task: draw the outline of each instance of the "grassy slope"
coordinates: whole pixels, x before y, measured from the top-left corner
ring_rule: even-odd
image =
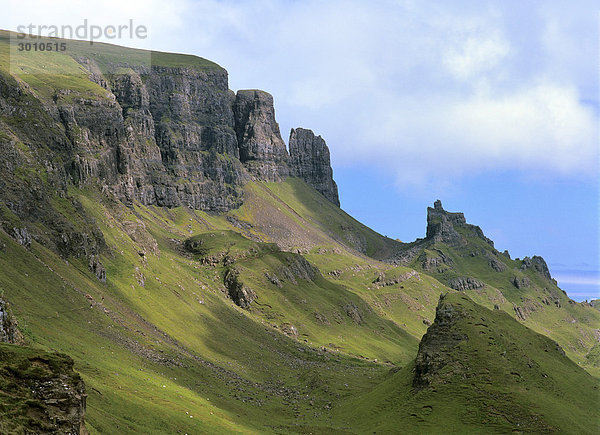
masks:
[[[261,267],[280,268],[283,252],[241,262],[240,266],[261,297],[261,302],[271,303],[270,314],[261,309],[241,310],[224,297],[220,266],[208,268],[182,254],[182,242],[191,235],[219,229],[234,229],[225,218],[182,209],[138,208],[133,211],[103,199],[92,192],[73,191],[102,229],[111,254],[102,258],[107,270],[108,284],[101,284],[88,272],[86,264],[76,259],[63,260],[34,242],[29,252],[2,233],[2,241],[6,246],[0,256],[0,286],[11,303],[31,344],[48,349],[56,349],[71,354],[89,389],[87,424],[92,432],[121,431],[160,432],[166,430],[198,431],[211,427],[213,431],[256,430],[269,420],[269,425],[285,427],[290,424],[330,426],[328,403],[374,385],[381,374],[388,370],[385,366],[347,357],[345,353],[401,363],[408,361],[416,351],[417,339],[389,320],[375,314],[349,289],[321,278],[295,286],[286,282],[282,290],[262,285],[263,275],[250,276]],[[281,322],[269,322],[275,310],[281,318],[293,319],[312,346],[288,338],[268,325],[281,326]],[[338,312],[341,321],[319,329],[312,317],[315,306]],[[365,314],[365,324],[357,325],[348,318],[339,305],[353,301]],[[345,252],[347,264],[372,261]],[[313,348],[331,343],[342,352],[317,351]],[[309,307],[300,300],[303,293]]]
[[[340,416],[353,413],[347,424],[362,431],[395,432],[402,426],[404,432],[452,433],[533,432],[596,433],[599,427],[597,412],[600,383],[562,354],[553,341],[524,327],[502,311],[491,311],[475,303],[463,294],[455,293],[447,296],[445,302],[451,304],[463,317],[452,326],[451,332],[467,337],[454,347],[440,349],[448,357],[446,365],[439,369],[441,377],[423,389],[414,388],[412,384],[414,365],[408,365],[397,373],[388,375],[388,379],[366,395],[350,400],[338,409]]]
[[[425,273],[383,288],[372,284],[381,271],[388,279],[410,271],[378,262],[347,246],[384,259],[397,243],[375,233],[334,206],[300,180],[291,179],[283,183],[251,183],[247,185],[245,206],[222,217],[181,209],[168,210],[150,207],[126,209],[91,191],[72,191],[102,230],[111,252],[101,259],[107,269],[108,283],[101,284],[91,275],[83,261],[72,258],[67,262],[34,242],[29,252],[18,245],[4,233],[0,233],[5,248],[0,251],[0,286],[13,306],[32,345],[66,352],[72,355],[89,388],[88,425],[92,432],[203,432],[255,431],[299,426],[311,431],[321,428],[340,428],[329,407],[372,387],[385,378],[388,368],[381,360],[403,365],[415,355],[417,342],[434,316],[434,303],[445,287]],[[322,271],[323,276],[311,281],[284,282],[281,289],[267,282],[264,271],[277,273],[286,262],[286,254],[274,252],[238,261],[242,276],[260,297],[250,311],[241,310],[225,298],[222,280],[223,264],[208,267],[185,255],[182,242],[191,235],[225,230],[240,232],[247,237],[299,251]],[[87,73],[68,55],[46,53],[24,59],[22,72],[10,71],[42,98],[53,97],[56,90],[68,87],[74,92],[58,98],[105,98],[105,90],[89,81]],[[124,60],[145,64],[149,53],[96,43],[92,53],[101,68]],[[198,57],[150,53],[150,61],[156,65],[211,69],[219,66]],[[5,75],[9,70],[6,33],[0,33],[0,68]],[[64,200],[53,198],[54,204],[77,228],[80,222]],[[342,308],[351,301],[365,317],[361,324],[352,321]],[[283,325],[292,323],[299,329],[300,341],[292,340],[280,332]],[[72,43],[73,54],[87,54],[93,49],[84,43]],[[563,342],[571,342],[579,337],[566,327]],[[43,167],[40,173],[23,175],[44,179]],[[317,320],[317,310],[330,324]],[[337,352],[317,350],[322,346]]]
[[[228,244],[230,253],[243,254],[259,242],[249,242],[226,231],[238,231],[256,239],[270,240],[255,220],[252,227],[237,228],[243,216],[251,222],[250,203],[229,215],[237,217],[236,227],[225,217],[180,208],[171,210],[144,206],[131,210],[89,191],[73,191],[101,227],[112,254],[102,257],[107,270],[108,284],[100,284],[80,260],[70,259],[68,263],[34,243],[30,253],[1,233],[5,249],[0,255],[0,286],[13,307],[31,344],[70,353],[88,386],[88,424],[92,432],[141,431],[152,433],[180,430],[190,432],[210,429],[215,432],[272,430],[341,428],[361,424],[352,421],[353,412],[339,404],[372,388],[389,388],[389,367],[380,362],[390,361],[403,365],[416,354],[416,342],[426,328],[423,319],[433,320],[433,306],[439,294],[448,288],[424,274],[378,289],[373,282],[381,270],[389,280],[410,270],[383,264],[348,249],[323,232],[319,243],[301,250],[310,261],[320,267],[324,277],[294,285],[284,282],[281,289],[266,281],[265,271],[278,273],[288,255],[268,246],[260,255],[236,260],[242,276],[260,297],[250,311],[240,309],[224,296],[222,280],[223,265],[207,266],[186,255],[182,242],[192,235],[220,232],[230,241],[215,243],[210,254]],[[261,210],[277,221],[294,214],[259,185],[249,185],[247,189],[266,193],[262,197]],[[350,300],[367,313],[363,325],[354,324],[339,307]],[[299,342],[280,333],[282,325],[293,322],[300,332]],[[322,310],[330,325],[316,324],[314,310]],[[363,424],[373,426],[382,416],[374,414]],[[302,216],[294,216],[301,225],[308,225]],[[394,417],[396,424],[405,424],[404,420]],[[324,344],[330,351],[317,350]],[[291,189],[287,182],[279,187]],[[386,398],[378,403],[385,408]]]
[[[493,248],[483,240],[458,228],[468,242],[465,246],[450,247],[443,243],[437,243],[425,251],[430,258],[438,256],[437,249],[451,259],[451,264],[427,272],[444,284],[454,277],[475,277],[486,284],[485,288],[467,291],[468,295],[480,304],[492,309],[495,305],[517,318],[514,306],[521,307],[526,316],[525,320],[519,319],[528,327],[557,341],[565,350],[571,359],[587,369],[596,376],[600,376],[600,370],[585,357],[598,340],[598,331],[600,327],[600,312],[585,304],[574,302],[552,282],[545,279],[533,270],[521,270],[523,262],[518,259],[511,259],[501,254],[496,256],[492,254]],[[506,270],[499,272],[490,267],[489,262],[490,256],[507,265]],[[530,287],[516,288],[512,282],[514,277],[528,279],[531,283]],[[417,256],[409,266],[422,271],[420,261]],[[560,302],[560,309],[552,301],[552,297]],[[488,256],[481,254],[487,252]],[[543,300],[551,302],[546,304]]]

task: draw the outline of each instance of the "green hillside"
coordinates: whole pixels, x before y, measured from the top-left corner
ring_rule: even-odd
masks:
[[[352,415],[347,424],[362,431],[373,431],[387,433],[399,431],[413,433],[555,433],[596,433],[600,427],[600,420],[597,414],[597,404],[600,397],[600,383],[570,360],[555,342],[528,329],[500,310],[491,311],[475,303],[465,295],[454,293],[445,296],[438,305],[436,320],[423,339],[416,361],[395,373],[390,373],[387,380],[365,395],[348,401],[338,410],[339,416]]]
[[[564,348],[569,357],[596,376],[600,375],[598,369],[587,356],[593,346],[597,345],[600,322],[600,312],[586,303],[577,303],[569,298],[551,277],[544,260],[540,257],[513,259],[506,253],[499,253],[484,235],[480,228],[463,222],[453,222],[438,235],[419,240],[410,244],[405,244],[395,254],[400,263],[432,276],[444,284],[466,292],[474,301],[491,309],[497,306],[530,328],[555,340]],[[431,207],[428,232],[440,224],[440,218]],[[440,213],[451,220],[454,214],[443,210]]]
[[[0,349],[0,433],[35,427],[51,432],[46,423],[55,404],[30,396],[28,382],[62,379],[85,383],[87,395],[86,428],[91,433],[350,433],[452,430],[456,432],[508,431],[593,433],[597,422],[591,417],[597,396],[599,311],[588,304],[574,303],[556,285],[537,258],[514,260],[496,251],[480,230],[454,215],[452,230],[438,214],[428,224],[441,230],[408,245],[386,238],[354,219],[303,180],[292,176],[259,178],[242,164],[226,71],[210,61],[196,57],[69,41],[70,51],[10,58],[10,33],[0,32],[0,299],[9,302],[25,346],[2,345]],[[438,301],[445,294],[443,301],[460,315],[440,331],[463,337],[434,355],[444,363],[415,385],[414,371],[440,327]],[[245,130],[280,134],[268,106],[255,117],[265,123]],[[0,308],[0,327],[8,318]],[[267,171],[274,162],[258,161]]]

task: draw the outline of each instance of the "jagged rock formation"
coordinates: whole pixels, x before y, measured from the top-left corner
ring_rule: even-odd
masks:
[[[330,153],[325,141],[319,136],[315,136],[311,130],[300,128],[291,130],[289,141],[290,162],[292,169],[292,174],[304,180],[322,194],[333,203],[339,206],[340,205],[337,185],[333,179],[333,174],[330,162]]]
[[[423,239],[418,239],[414,242],[400,244],[399,248],[388,260],[394,263],[403,264],[408,264],[417,256],[423,253],[423,249],[428,249],[437,243],[443,243],[451,247],[463,246],[467,244],[469,237],[475,237],[485,241],[493,250],[493,242],[485,236],[480,227],[467,223],[463,213],[458,212],[456,213],[444,210],[441,201],[436,200],[433,208],[427,207],[427,224],[426,237]],[[420,257],[424,270],[433,270],[444,264],[450,264],[451,260],[440,251],[438,249],[439,255],[432,258],[427,255]]]
[[[235,94],[229,90],[227,71],[211,62],[193,56],[181,62],[155,61],[145,63],[126,57],[108,60],[94,50],[73,58],[88,74],[87,79],[77,67],[78,87],[71,81],[40,91],[8,74],[0,73],[0,160],[5,163],[0,167],[0,226],[27,249],[35,240],[66,257],[84,257],[93,273],[101,280],[107,279],[99,257],[107,248],[101,232],[69,193],[69,186],[98,188],[128,205],[137,203],[169,207],[181,206],[214,212],[224,212],[242,205],[243,186],[248,180],[279,181],[289,176],[297,176],[316,188],[338,206],[339,202],[325,141],[302,128],[303,141],[295,132],[291,159],[276,122],[272,95],[260,90],[240,90]]]
[[[289,175],[288,160],[289,159],[285,144],[282,140],[278,124],[275,119],[273,98],[269,93],[258,90],[241,90],[237,92],[233,108],[239,151],[240,160],[254,177],[260,180],[275,181],[280,181]]]
[[[88,434],[84,421],[87,398],[84,381],[73,369],[73,360],[67,356],[14,345],[0,344],[0,383],[5,389],[10,388],[8,396],[6,389],[0,402],[3,411],[0,415],[0,425],[5,433],[50,434]]]
[[[18,328],[17,322],[10,309],[10,305],[0,296],[0,343],[22,344],[23,338]]]
[[[437,307],[435,320],[423,337],[419,345],[419,349],[415,363],[413,386],[417,388],[422,388],[427,386],[434,382],[439,378],[441,369],[451,362],[450,350],[467,338],[467,335],[456,330],[454,327],[458,320],[464,317],[466,313],[458,308],[455,304],[445,301],[445,295],[442,294]]]
[[[450,245],[456,245],[462,243],[463,237],[457,232],[456,228],[462,228],[470,232],[474,235],[484,240],[493,247],[493,242],[484,236],[483,232],[480,227],[468,224],[467,223],[463,213],[458,213],[448,212],[443,209],[441,201],[437,200],[434,204],[434,208],[428,207],[427,212],[427,226],[426,239],[430,239],[434,242],[443,242]]]

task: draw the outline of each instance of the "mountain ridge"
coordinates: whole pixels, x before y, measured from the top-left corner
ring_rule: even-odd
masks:
[[[416,382],[423,393],[413,394],[414,367],[421,367],[427,347],[443,319],[437,317],[436,304],[444,294],[445,305],[463,305],[473,312],[446,326],[461,328],[466,354],[456,354],[453,347],[441,349],[448,368],[489,350],[476,316],[492,317],[511,333],[544,345],[521,343],[509,359],[520,370],[528,364],[565,366],[577,385],[591,395],[594,384],[580,367],[596,375],[600,314],[593,306],[574,303],[553,282],[541,256],[515,260],[495,250],[480,228],[467,223],[463,214],[446,212],[439,201],[429,208],[426,237],[406,245],[382,236],[341,210],[326,143],[309,129],[292,129],[287,150],[279,132],[271,94],[258,90],[229,91],[226,70],[202,58],[72,42],[71,53],[12,60],[6,56],[7,35],[0,33],[0,295],[10,302],[27,346],[69,353],[88,390],[86,425],[91,433],[368,432],[374,427],[431,430],[439,409],[428,404],[429,386]],[[523,395],[511,396],[492,396],[493,427],[514,429],[512,405],[522,411]],[[528,420],[528,428],[571,430],[571,417],[561,412],[553,419],[554,401],[531,414],[543,423]],[[464,422],[451,418],[454,431],[479,425],[490,408],[476,405]],[[458,372],[496,385],[513,384],[515,375],[499,370],[488,378],[473,370]],[[560,343],[567,355],[545,354],[551,340],[541,340],[530,328]],[[460,381],[448,383],[449,397],[464,398]],[[494,352],[486,362],[502,366],[502,352]],[[591,433],[594,421],[579,421],[577,427]],[[541,374],[528,369],[527,385]],[[456,404],[446,403],[443,407],[455,416]],[[552,395],[546,383],[539,392]],[[15,322],[6,323],[13,337]],[[398,409],[398,396],[408,401]],[[529,360],[524,349],[536,354]]]

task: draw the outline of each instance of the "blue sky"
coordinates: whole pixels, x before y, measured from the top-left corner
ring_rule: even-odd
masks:
[[[132,18],[148,27],[150,39],[113,41],[125,45],[196,54],[214,60],[229,70],[231,89],[259,88],[272,92],[284,140],[292,127],[306,127],[325,137],[331,149],[335,176],[345,210],[382,233],[408,241],[425,234],[425,207],[439,197],[448,210],[464,212],[470,222],[480,225],[500,250],[508,249],[514,256],[543,255],[563,288],[576,300],[599,297],[599,209],[598,74],[600,9],[595,2],[529,1],[465,1],[247,0],[98,1],[94,2],[32,0],[26,9],[10,0],[9,13],[0,18],[0,27],[13,29],[20,24],[79,24],[85,18],[100,25],[121,24]]]

